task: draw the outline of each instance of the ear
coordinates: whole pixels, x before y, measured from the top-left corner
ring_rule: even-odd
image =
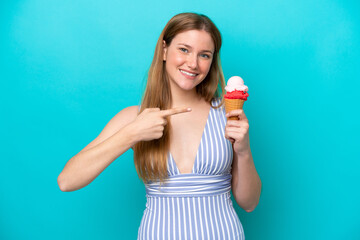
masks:
[[[166,43],[163,39],[163,61],[166,61],[166,56],[167,48]]]

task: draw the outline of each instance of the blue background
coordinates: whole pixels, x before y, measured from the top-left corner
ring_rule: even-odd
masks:
[[[360,39],[360,1],[329,0],[309,1],[264,1],[161,1],[67,1],[24,0],[20,1],[2,1],[0,5],[1,152],[0,181],[0,240],[34,239],[135,239],[145,205],[145,190],[135,171],[131,149],[113,163],[88,186],[75,192],[61,192],[57,184],[57,177],[67,161],[96,137],[111,118],[123,108],[139,103],[158,36],[168,20],[175,14],[186,11],[192,11],[208,15],[220,29],[223,38],[222,63],[226,79],[234,75],[243,77],[250,90],[245,110],[250,122],[250,139],[254,160],[263,184],[261,200],[255,211],[247,213],[237,206],[236,210],[244,227],[247,239],[360,239],[359,220],[359,137]]]

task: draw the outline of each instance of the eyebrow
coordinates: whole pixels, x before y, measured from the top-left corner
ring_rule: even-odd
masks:
[[[188,48],[192,49],[193,48],[189,45],[184,43],[178,43],[178,45],[182,45]],[[213,54],[213,52],[209,50],[203,50],[200,52],[208,52],[212,54]]]

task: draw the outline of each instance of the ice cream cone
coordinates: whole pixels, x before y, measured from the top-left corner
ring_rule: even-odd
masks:
[[[245,101],[246,100],[238,99],[226,99],[225,97],[225,109],[226,113],[227,113],[233,110],[238,109],[242,109],[243,105]],[[238,117],[234,116],[233,117],[229,117],[228,120],[238,120]]]

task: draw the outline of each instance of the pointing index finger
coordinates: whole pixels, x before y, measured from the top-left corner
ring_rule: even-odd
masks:
[[[178,108],[173,108],[165,110],[162,110],[161,113],[162,116],[165,117],[172,115],[173,115],[181,113],[189,112],[193,109],[190,108],[182,107],[176,107]]]

